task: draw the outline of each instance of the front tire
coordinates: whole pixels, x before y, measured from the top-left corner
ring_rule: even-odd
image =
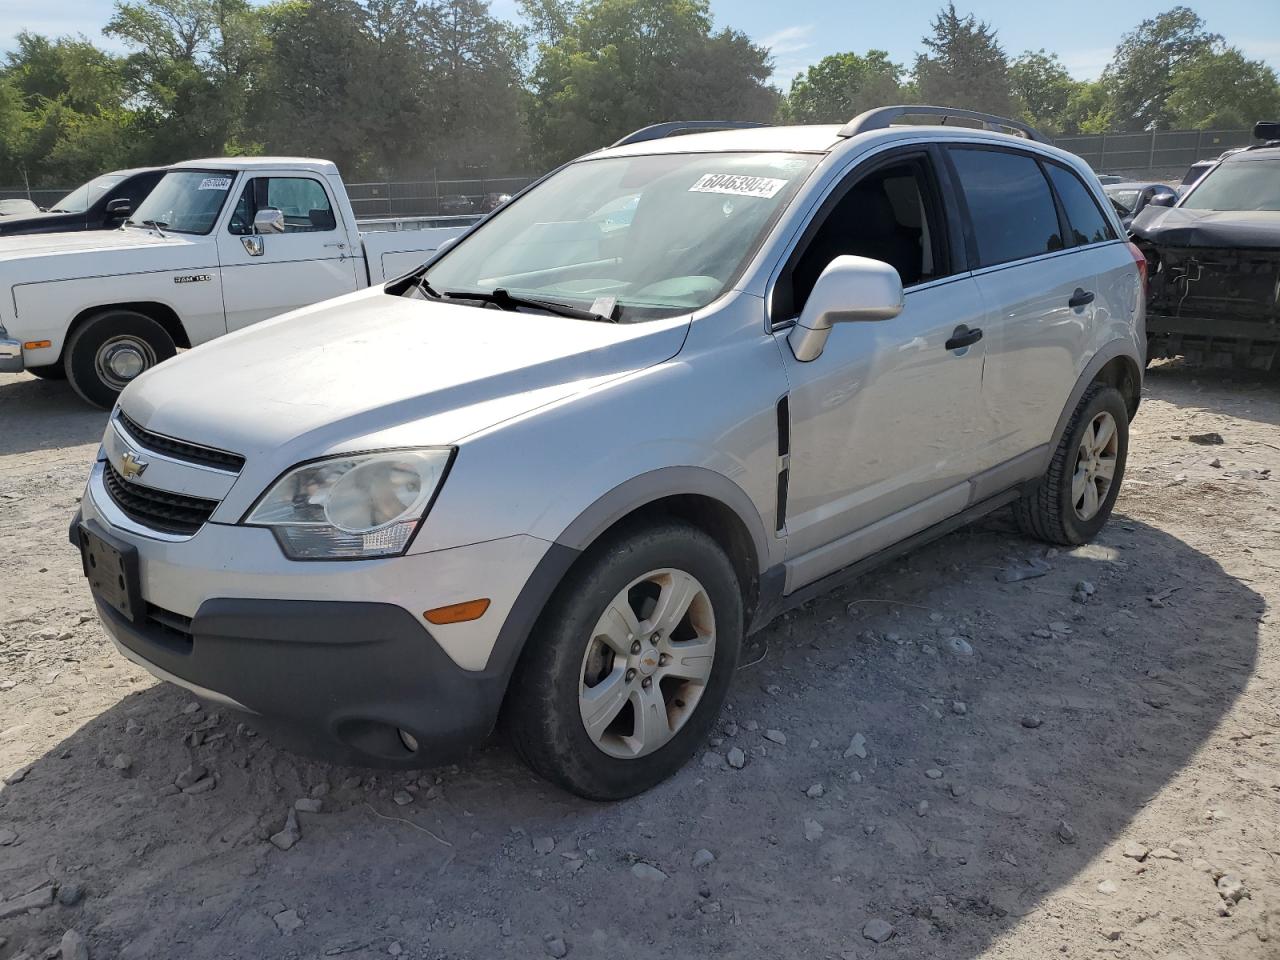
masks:
[[[1122,482],[1127,457],[1129,418],[1125,400],[1116,388],[1103,383],[1094,383],[1086,390],[1065,430],[1045,476],[1034,490],[1015,503],[1014,516],[1023,534],[1051,543],[1066,546],[1078,545],[1092,540],[1109,518]]]
[[[516,750],[536,772],[573,793],[593,800],[615,800],[641,793],[674,774],[703,743],[720,710],[738,661],[743,631],[743,604],[738,578],[724,551],[704,532],[676,521],[612,537],[584,555],[545,609],[513,675],[507,703],[508,728]]]
[[[172,338],[160,324],[146,315],[128,310],[108,310],[91,317],[74,331],[67,343],[64,354],[65,373],[73,388],[87,403],[109,409],[126,385],[147,369],[176,355],[176,346]]]

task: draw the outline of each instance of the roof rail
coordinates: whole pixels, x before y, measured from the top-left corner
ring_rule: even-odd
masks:
[[[1013,133],[1024,138],[1044,143],[1052,143],[1049,139],[1029,125],[1020,121],[995,115],[957,108],[925,105],[894,105],[869,110],[852,119],[839,132],[840,137],[851,137],[870,130],[886,129],[905,116],[938,117],[940,125],[946,125],[949,119],[962,119],[981,123],[983,129]]]
[[[691,121],[673,121],[655,124],[637,130],[612,144],[610,148],[686,134],[731,129],[764,127],[768,125],[760,122],[738,121],[689,120]]]

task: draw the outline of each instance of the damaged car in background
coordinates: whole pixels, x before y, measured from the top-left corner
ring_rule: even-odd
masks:
[[[1154,201],[1132,223],[1133,240],[1147,257],[1149,268],[1147,327],[1148,360],[1180,356],[1194,363],[1264,370],[1280,369],[1280,122],[1256,123],[1253,134],[1264,143],[1224,156],[1171,208]]]

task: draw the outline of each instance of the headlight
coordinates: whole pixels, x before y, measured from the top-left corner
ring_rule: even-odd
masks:
[[[344,455],[298,466],[282,476],[251,510],[244,524],[271,528],[286,555],[294,559],[354,559],[401,555],[418,527],[443,478],[454,451],[447,449],[423,449]]]

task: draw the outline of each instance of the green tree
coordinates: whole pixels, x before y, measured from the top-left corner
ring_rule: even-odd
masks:
[[[775,115],[779,95],[767,82],[772,70],[768,52],[735,30],[713,31],[708,0],[584,0],[559,43],[541,45],[529,80],[525,114],[536,162],[546,166],[605,145],[629,131],[657,121],[694,118],[768,120]]]
[[[151,156],[157,160],[231,152],[241,147],[245,126],[246,108],[257,68],[268,52],[262,12],[244,0],[140,0],[136,3],[120,2],[104,32],[118,38],[134,50],[125,61],[134,99],[149,135]]]
[[[98,49],[83,38],[49,38],[24,32],[18,36],[17,49],[6,56],[0,83],[0,181],[34,185],[59,185],[83,179],[110,169],[129,165],[137,153],[137,132],[132,113],[125,106],[127,95],[120,60]]]
[[[1009,78],[1013,94],[1020,101],[1027,119],[1042,130],[1052,134],[1066,130],[1068,108],[1072,98],[1079,91],[1081,84],[1072,78],[1056,54],[1043,50],[1027,51],[1009,63]]]
[[[1165,105],[1172,125],[1177,128],[1211,128],[1224,129],[1250,127],[1258,120],[1280,117],[1280,83],[1275,72],[1263,62],[1247,59],[1237,48],[1229,47],[1223,50],[1200,54],[1179,65],[1172,76],[1172,90]]]
[[[1202,19],[1188,7],[1178,6],[1153,18],[1142,21],[1137,28],[1123,36],[1103,77],[1110,87],[1115,121],[1122,130],[1170,129],[1174,119],[1168,100],[1174,92],[1180,68],[1219,49],[1222,42],[1221,36],[1208,32]]]
[[[927,51],[917,57],[914,73],[919,97],[924,103],[972,109],[1009,117],[1016,111],[1010,81],[1008,59],[998,41],[997,32],[987,22],[978,21],[972,14],[963,17],[958,14],[954,4],[950,3],[939,12],[932,25],[932,32],[921,40]]]
[[[890,61],[887,51],[869,50],[864,56],[852,52],[829,55],[794,79],[779,112],[783,120],[800,123],[842,123],[867,109],[897,102],[902,99],[903,67]]]
[[[1104,79],[1099,81],[1079,83],[1071,94],[1063,114],[1061,132],[1069,134],[1098,134],[1116,130],[1114,97],[1110,85]]]

